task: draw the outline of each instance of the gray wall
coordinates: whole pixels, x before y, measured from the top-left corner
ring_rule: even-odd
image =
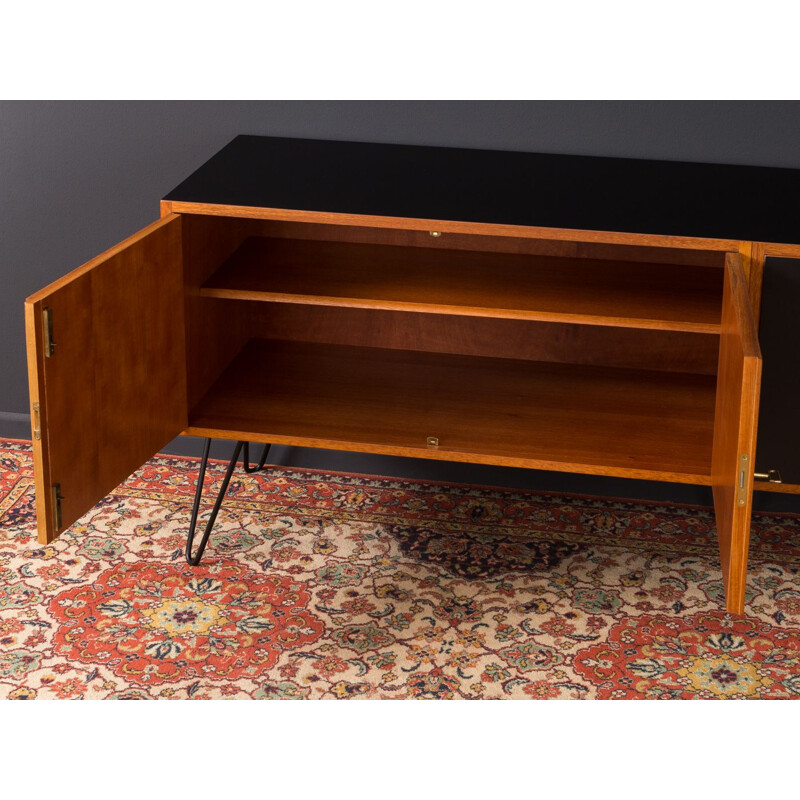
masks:
[[[270,102],[168,102],[0,102],[0,436],[29,437],[23,315],[23,298],[158,217],[158,200],[230,139],[239,133],[541,151],[545,152],[687,160],[800,168],[800,102]],[[321,466],[437,476],[438,466],[317,453]],[[563,477],[503,470],[478,471],[447,465],[446,477],[496,483],[549,485],[562,489]],[[635,490],[595,481],[587,488],[627,494]],[[284,462],[309,463],[310,455],[280,450]],[[649,497],[661,493],[657,487],[646,489]]]

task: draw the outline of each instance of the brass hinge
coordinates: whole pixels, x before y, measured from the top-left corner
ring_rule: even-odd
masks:
[[[782,484],[782,478],[778,469],[770,469],[766,472],[754,472],[754,479],[760,481],[767,481],[771,483]]]
[[[54,525],[56,532],[60,531],[62,526],[62,511],[61,502],[64,498],[60,495],[60,484],[57,483],[52,485],[51,489],[52,493]]]
[[[53,325],[52,310],[49,306],[42,309],[44,351],[45,357],[51,357],[53,354],[55,346],[56,346],[53,337]]]
[[[41,440],[40,403],[35,401],[32,405],[33,411],[33,436],[34,440]]]
[[[748,454],[740,454],[736,491],[737,501],[738,506],[745,506],[747,497],[747,477],[749,470],[749,459]]]

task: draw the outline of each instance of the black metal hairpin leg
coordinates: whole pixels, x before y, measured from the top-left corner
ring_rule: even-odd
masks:
[[[243,446],[242,464],[246,473],[251,474],[261,470],[264,466],[270,450],[271,444],[265,444],[261,457],[256,467],[250,467],[249,450],[249,443],[244,441]]]
[[[201,559],[235,468],[240,452],[242,452],[242,463],[245,470],[249,475],[263,468],[271,445],[265,445],[264,450],[257,466],[251,467],[249,461],[249,443],[241,441],[237,442],[225,474],[224,478],[203,533],[196,553],[192,556],[192,548],[196,530],[200,504],[205,482],[205,475],[210,449],[211,439],[207,437],[205,441],[192,512],[185,552],[186,560],[190,565],[195,566],[199,564]]]

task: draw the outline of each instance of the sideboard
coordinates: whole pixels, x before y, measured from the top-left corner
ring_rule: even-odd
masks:
[[[712,486],[728,611],[743,612],[753,490],[800,492],[797,314],[800,300],[800,170],[249,136],[237,137],[161,201],[161,219],[28,298],[25,307],[39,540],[49,542],[179,434],[695,484]]]

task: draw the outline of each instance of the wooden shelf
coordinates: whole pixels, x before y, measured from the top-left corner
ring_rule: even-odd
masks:
[[[252,339],[190,414],[188,434],[315,447],[703,484],[709,485],[716,381],[712,376],[692,375],[347,346]],[[438,437],[439,448],[427,446],[427,437]]]
[[[718,268],[556,257],[321,241],[249,237],[200,290],[201,296],[221,298],[481,316],[718,334],[720,329],[722,270]]]

